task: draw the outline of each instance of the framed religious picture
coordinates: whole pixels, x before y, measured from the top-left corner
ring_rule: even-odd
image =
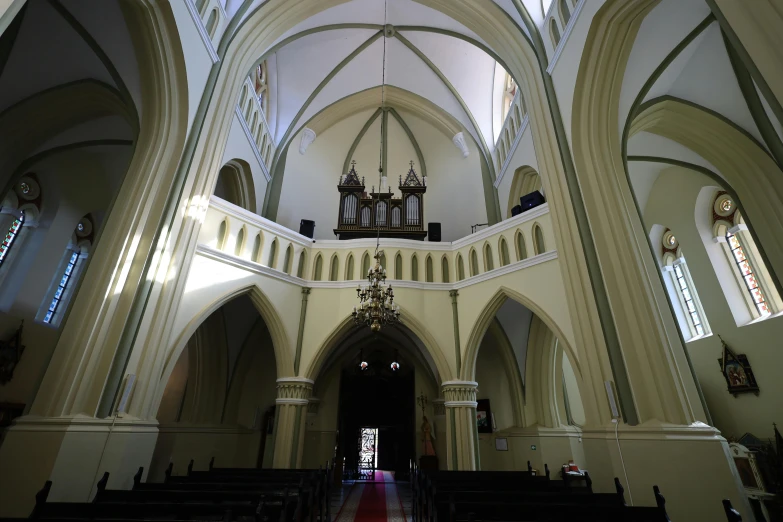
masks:
[[[722,357],[718,359],[721,370],[727,382],[727,390],[736,397],[740,393],[752,392],[758,395],[759,389],[752,370],[746,355],[743,354],[735,355],[719,335],[723,348]]]
[[[489,399],[481,399],[477,401],[477,431],[480,433],[493,433],[492,425],[491,412]]]

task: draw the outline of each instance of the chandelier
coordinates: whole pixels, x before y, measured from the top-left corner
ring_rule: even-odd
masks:
[[[394,303],[394,294],[391,284],[386,288],[386,270],[381,266],[380,259],[383,254],[383,250],[377,250],[374,256],[375,265],[369,269],[367,276],[368,286],[364,289],[357,287],[357,296],[360,302],[359,306],[354,308],[352,315],[357,326],[365,325],[370,327],[373,332],[378,332],[384,326],[398,323],[400,318],[399,305]]]
[[[359,306],[354,308],[352,315],[357,326],[368,325],[373,332],[378,332],[384,326],[398,323],[400,319],[399,305],[394,304],[394,295],[391,285],[385,288],[386,270],[381,265],[381,259],[383,252],[380,248],[380,227],[376,226],[377,230],[376,247],[374,256],[375,262],[374,266],[370,268],[367,275],[368,285],[365,289],[357,286],[357,296],[360,302]],[[381,99],[381,109],[384,110],[385,100],[385,73],[386,51],[386,35],[384,35],[383,44]],[[380,145],[379,187],[381,186],[383,175],[383,156],[384,138],[382,125]],[[387,18],[385,1],[384,6],[384,27],[386,27]],[[363,369],[366,369],[366,362],[362,361]]]

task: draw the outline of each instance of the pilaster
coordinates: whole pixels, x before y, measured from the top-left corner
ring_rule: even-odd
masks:
[[[285,377],[277,379],[277,389],[275,430],[275,446],[273,462],[273,468],[284,469],[288,468],[295,469],[301,467],[304,445],[306,423],[309,401],[314,384],[312,380],[300,377]]]
[[[478,383],[474,381],[456,381],[445,381],[442,385],[442,392],[445,399],[444,404],[446,411],[447,439],[447,468],[451,470],[479,470],[478,437],[476,418],[476,395]]]

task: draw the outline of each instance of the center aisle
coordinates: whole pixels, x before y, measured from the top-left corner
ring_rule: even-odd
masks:
[[[375,471],[375,481],[355,483],[349,495],[336,518],[336,522],[405,522],[405,517],[394,480],[393,476],[390,472]]]

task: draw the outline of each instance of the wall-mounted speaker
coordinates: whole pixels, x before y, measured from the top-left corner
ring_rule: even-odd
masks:
[[[520,205],[523,212],[541,205],[545,203],[545,199],[543,195],[539,191],[535,191],[526,195],[525,195],[520,198]]]
[[[441,223],[437,222],[429,222],[428,225],[428,240],[431,242],[441,242]]]
[[[315,236],[314,235],[315,222],[311,220],[304,220],[304,219],[300,221],[300,226],[299,233],[311,239]]]
[[[511,213],[513,217],[522,213],[522,208],[520,205],[516,205],[512,208]]]

